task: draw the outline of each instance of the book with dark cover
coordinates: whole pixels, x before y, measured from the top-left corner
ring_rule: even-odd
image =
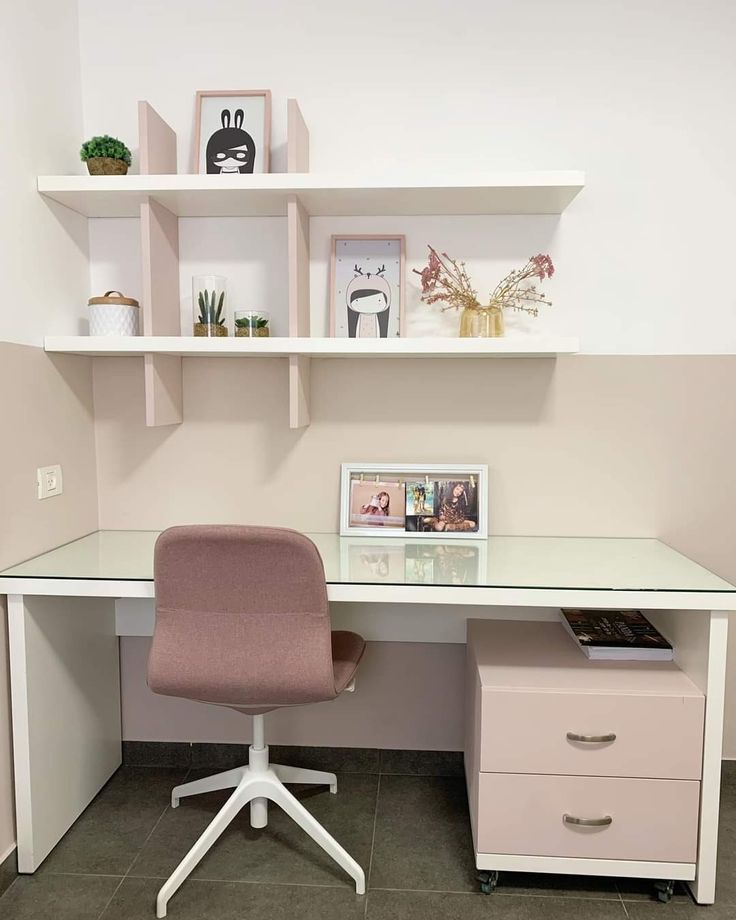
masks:
[[[589,658],[599,660],[673,660],[673,648],[640,611],[610,610],[588,610],[562,609],[561,614],[562,623],[581,649]]]

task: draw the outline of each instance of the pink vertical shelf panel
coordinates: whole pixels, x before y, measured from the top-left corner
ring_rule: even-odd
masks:
[[[143,295],[143,334],[179,336],[180,330],[178,218],[165,207],[150,199],[141,205],[141,232]],[[183,394],[181,357],[149,354],[144,357],[146,424],[151,427],[179,424],[183,418]],[[176,134],[147,102],[141,101],[139,106],[140,165],[141,174],[177,174]]]
[[[310,337],[309,228],[309,215],[297,196],[292,196],[287,205],[289,285],[289,335],[293,337]],[[290,428],[297,429],[308,426],[310,422],[310,359],[305,356],[289,356]],[[307,128],[296,100],[290,98],[287,103],[287,172],[307,172],[309,168],[309,136]]]

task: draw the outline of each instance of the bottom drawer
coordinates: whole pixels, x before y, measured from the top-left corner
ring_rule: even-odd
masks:
[[[476,819],[477,851],[483,853],[674,862],[695,862],[698,831],[699,783],[694,781],[522,774],[480,773]],[[606,822],[592,826],[576,823],[571,818]]]

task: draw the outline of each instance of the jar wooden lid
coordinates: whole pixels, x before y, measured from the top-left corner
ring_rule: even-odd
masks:
[[[139,302],[134,299],[124,297],[120,291],[108,291],[102,296],[89,298],[88,305],[95,305],[104,304],[113,305],[123,305],[139,307]]]

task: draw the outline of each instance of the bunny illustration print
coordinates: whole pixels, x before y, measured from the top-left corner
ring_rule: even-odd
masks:
[[[330,294],[331,302],[331,331],[334,336],[365,339],[389,338],[401,335],[403,331],[404,238],[400,236],[334,236],[333,241]]]
[[[270,109],[270,91],[201,91],[197,93],[197,105],[194,171],[201,174],[230,175],[261,173],[268,172],[269,165]]]
[[[231,113],[229,109],[223,109],[221,113],[221,128],[213,133],[207,142],[206,155],[207,174],[218,173],[254,173],[256,146],[253,137],[243,129],[244,113],[242,109],[235,110],[231,127]]]

